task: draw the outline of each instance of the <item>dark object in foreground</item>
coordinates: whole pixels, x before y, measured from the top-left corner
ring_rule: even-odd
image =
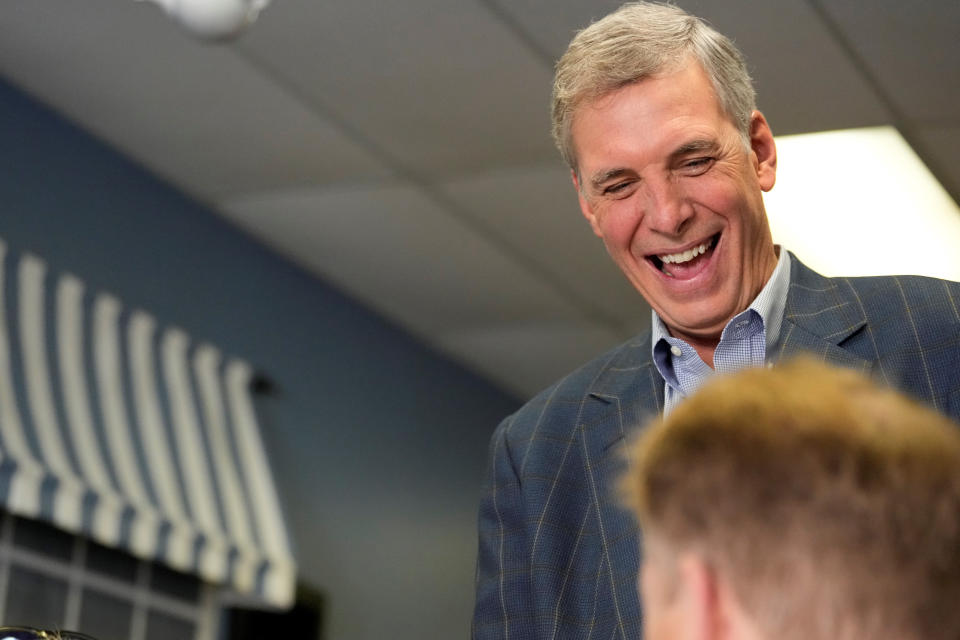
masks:
[[[97,640],[91,636],[73,631],[61,630],[44,630],[27,627],[0,627],[0,640]]]

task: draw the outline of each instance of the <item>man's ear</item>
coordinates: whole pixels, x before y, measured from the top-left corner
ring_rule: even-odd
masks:
[[[585,197],[581,188],[580,181],[576,170],[571,169],[571,178],[574,186],[577,192],[579,204],[582,212],[590,224],[594,232],[599,237],[603,237],[596,217],[590,204]]]
[[[720,580],[714,568],[706,562],[703,557],[695,553],[687,553],[679,559],[678,565],[681,588],[680,594],[688,623],[687,628],[690,640],[729,640],[733,637],[729,610],[731,593],[728,593],[729,586]]]
[[[776,178],[777,157],[775,141],[769,125],[760,111],[754,110],[751,115],[750,128],[750,143],[754,156],[754,167],[757,174],[760,186],[763,191],[768,191],[773,188]]]

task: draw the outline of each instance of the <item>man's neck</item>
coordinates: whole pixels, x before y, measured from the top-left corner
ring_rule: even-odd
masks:
[[[714,355],[716,348],[719,343],[721,336],[717,336],[700,339],[688,336],[674,336],[679,337],[692,346],[705,364],[714,369]]]

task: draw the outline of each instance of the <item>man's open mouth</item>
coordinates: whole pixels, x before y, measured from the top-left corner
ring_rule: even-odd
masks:
[[[667,276],[674,277],[682,273],[688,272],[692,269],[712,251],[721,235],[718,233],[700,244],[682,252],[669,254],[651,255],[646,257],[655,267]]]

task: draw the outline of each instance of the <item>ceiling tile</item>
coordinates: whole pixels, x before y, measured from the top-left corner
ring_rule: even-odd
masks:
[[[710,0],[680,0],[677,4],[694,14],[705,18],[720,31],[733,39],[745,55],[758,91],[758,102],[777,134],[784,134],[890,123],[891,119],[865,81],[807,4],[803,2],[762,2],[755,0],[727,0],[721,3]],[[585,3],[579,0],[495,0],[504,12],[512,16],[529,35],[554,57],[561,56],[575,32],[620,6],[622,2],[605,0]]]
[[[729,0],[721,4],[707,0],[690,0],[681,3],[686,9],[705,18],[721,32],[732,38],[744,54],[757,90],[759,108],[766,114],[776,135],[888,124],[892,119],[868,83],[810,5],[805,2],[759,2],[755,0]]]
[[[960,3],[955,0],[922,0],[907,2],[892,0],[862,0],[858,2],[823,2],[824,9],[836,22],[851,45],[898,108],[910,120],[932,122],[948,119],[955,121],[960,101]]]
[[[383,151],[385,155],[415,173],[448,175],[496,165],[538,162],[553,155],[547,120],[551,68],[536,57],[484,7],[475,2],[455,3],[438,0],[396,3],[377,0],[356,0],[352,2],[276,2],[262,14],[260,22],[237,46],[295,87],[315,105],[332,113]]]
[[[616,334],[599,325],[589,324],[579,325],[543,324],[539,325],[521,325],[463,332],[445,332],[437,336],[437,340],[447,352],[455,355],[481,373],[495,379],[522,398],[528,398],[575,369],[631,337]]]
[[[601,242],[593,233],[579,209],[575,190],[558,156],[554,163],[538,167],[516,168],[487,173],[442,184],[442,188],[466,214],[493,230],[506,243],[527,256],[551,274],[584,310],[584,314],[618,332],[634,330],[648,321],[650,308],[609,258]]]
[[[555,60],[561,56],[575,33],[620,7],[624,3],[618,0],[591,0],[587,2],[580,0],[485,0],[498,8],[499,11],[513,19],[530,37],[546,55]]]
[[[417,334],[427,337],[439,332],[531,322],[562,321],[583,321],[583,313],[560,294],[525,270],[495,246],[458,221],[413,187],[396,186],[373,189],[311,190],[291,191],[222,202],[220,208],[235,222],[284,252],[309,270],[320,275]]]
[[[376,179],[391,175],[379,162],[246,63],[230,47],[202,44],[188,37],[155,6],[142,2],[107,0],[7,0],[0,23],[0,73],[161,176],[205,200],[229,193],[306,184]]]

